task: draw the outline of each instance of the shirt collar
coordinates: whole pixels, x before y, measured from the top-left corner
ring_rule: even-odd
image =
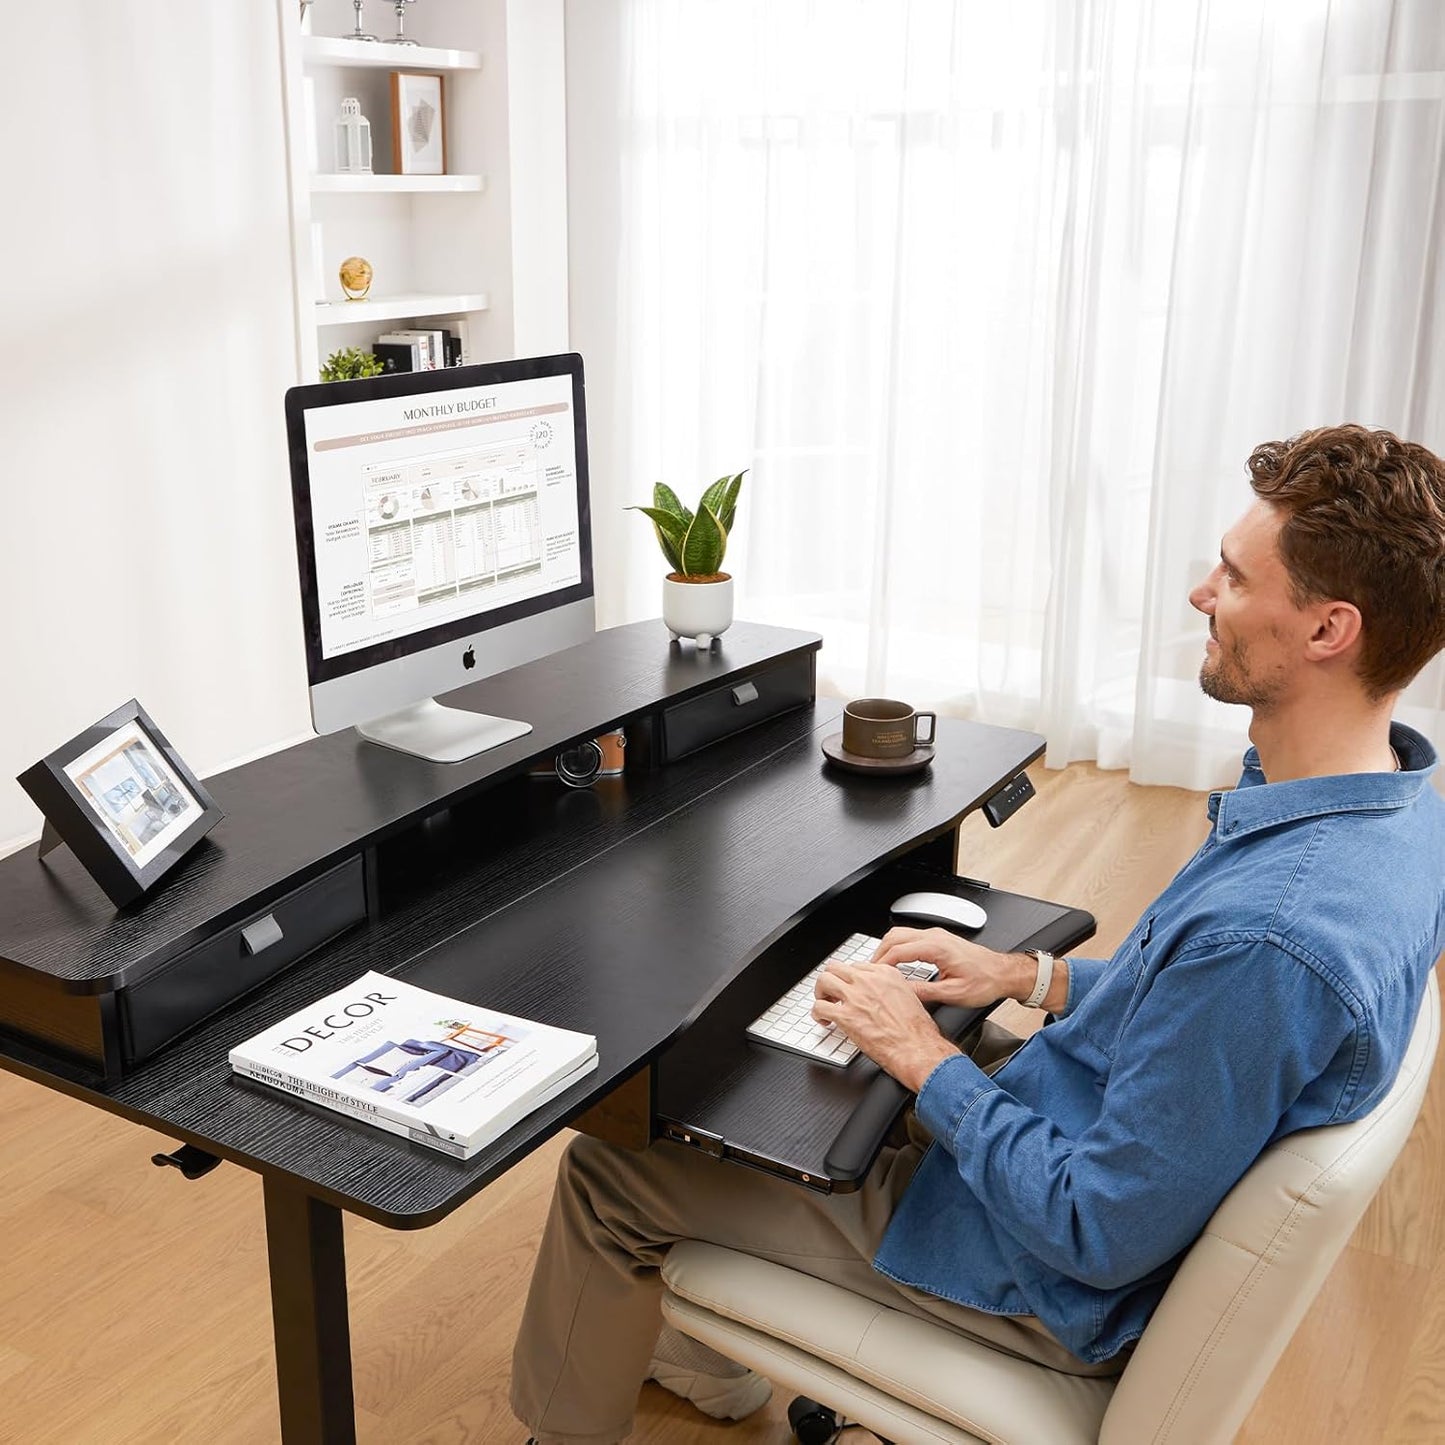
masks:
[[[1258,753],[1252,745],[1244,754],[1242,775],[1234,791],[1210,793],[1207,810],[1218,836],[1234,838],[1295,819],[1342,812],[1391,810],[1407,806],[1416,799],[1439,762],[1434,748],[1421,734],[1399,722],[1391,722],[1390,741],[1400,759],[1401,771],[1388,773],[1362,773],[1298,779],[1270,785],[1260,769]]]

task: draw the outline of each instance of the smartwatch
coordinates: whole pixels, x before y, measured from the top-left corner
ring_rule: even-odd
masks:
[[[1038,967],[1036,982],[1030,995],[1023,1001],[1024,1006],[1034,1008],[1040,1007],[1050,988],[1053,978],[1055,956],[1046,950],[1031,948],[1023,948],[1018,951],[1034,958]]]

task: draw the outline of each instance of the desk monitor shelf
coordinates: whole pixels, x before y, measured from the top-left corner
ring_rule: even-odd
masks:
[[[742,623],[732,628],[719,650],[695,657],[667,647],[666,629],[658,621],[604,631],[587,643],[451,694],[453,703],[487,713],[511,712],[534,719],[533,733],[463,763],[436,764],[385,749],[345,732],[313,739],[207,780],[227,817],[183,873],[140,905],[118,911],[65,850],[52,853],[41,868],[32,848],[0,861],[0,1033],[113,1079],[127,1073],[209,1015],[274,980],[305,957],[377,915],[388,881],[378,864],[388,842],[415,834],[428,819],[483,797],[566,746],[616,726],[629,730],[629,767],[665,768],[685,746],[694,752],[812,703],[817,636]],[[257,924],[273,939],[275,923],[283,935],[271,948],[252,950]],[[745,685],[752,695],[744,705],[736,694]]]

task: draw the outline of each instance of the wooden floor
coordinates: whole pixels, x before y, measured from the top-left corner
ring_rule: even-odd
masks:
[[[278,1439],[260,1192],[255,1178],[228,1164],[195,1184],[148,1161],[171,1141],[0,1073],[0,1441],[18,1445],[263,1444]],[[510,1347],[561,1141],[556,1141],[439,1227],[405,1235],[348,1219],[347,1238],[359,1438],[366,1445],[452,1445],[466,1441],[522,1442],[505,1404]],[[1436,1445],[1445,1438],[1445,1072],[1438,1067],[1422,1118],[1403,1156],[1277,1369],[1240,1437],[1253,1445],[1388,1442]],[[1118,775],[1077,764],[1061,773],[1035,772],[1040,796],[998,834],[975,817],[964,828],[962,871],[1093,910],[1100,922],[1097,951],[1108,951],[1204,836],[1201,795],[1131,786]],[[781,1445],[790,1439],[781,1398],[747,1423],[716,1425],[650,1384],[643,1391],[634,1441],[673,1445]]]

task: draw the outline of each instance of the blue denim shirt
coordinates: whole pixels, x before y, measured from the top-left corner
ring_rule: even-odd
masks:
[[[965,1056],[943,1060],[925,1082],[915,1109],[934,1140],[889,1224],[874,1266],[900,1282],[989,1313],[1035,1314],[1077,1357],[1105,1361],[1141,1334],[1175,1269],[1223,1197],[1268,1143],[1297,1130],[1359,1118],[1388,1090],[1404,1055],[1430,968],[1445,945],[1445,803],[1428,782],[1437,754],[1420,734],[1395,723],[1391,736],[1402,770],[1267,783],[1252,747],[1236,790],[1209,796],[1209,837],[1107,961],[1071,958],[1068,1005],[990,1078]]]

